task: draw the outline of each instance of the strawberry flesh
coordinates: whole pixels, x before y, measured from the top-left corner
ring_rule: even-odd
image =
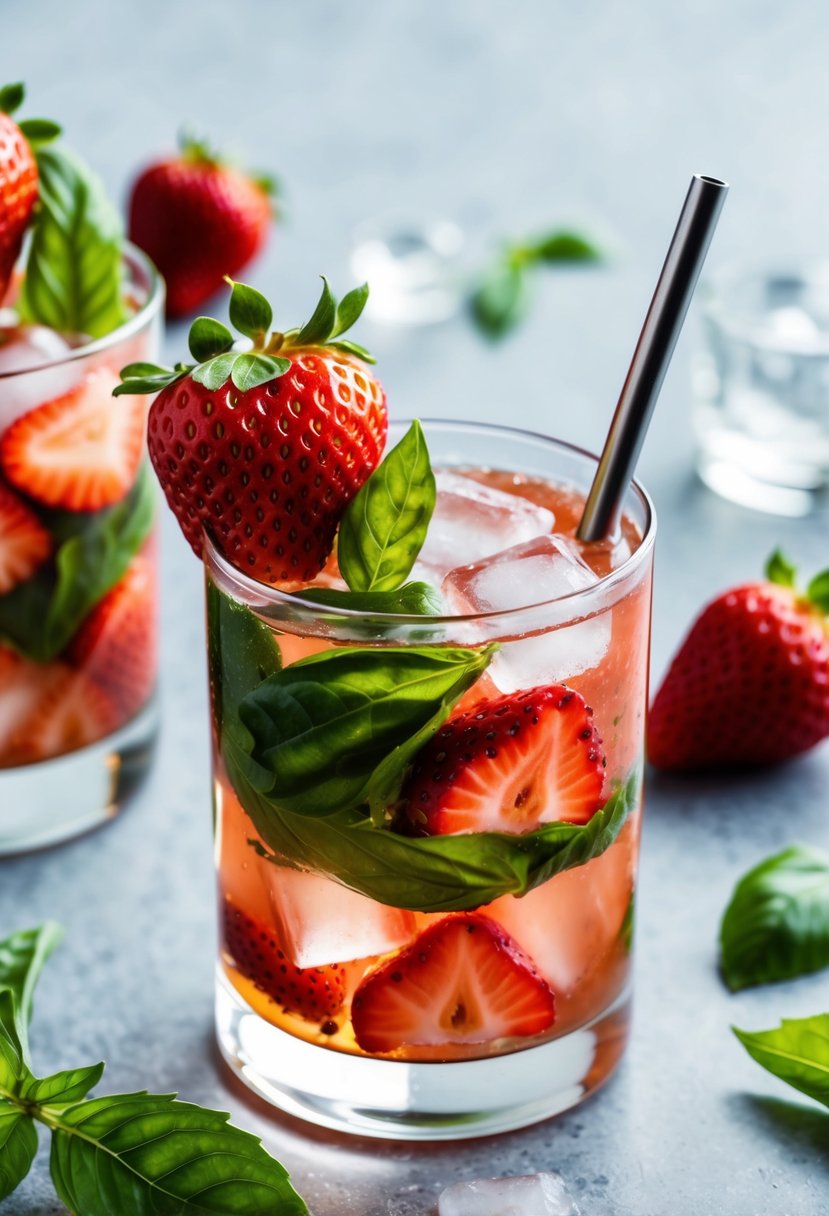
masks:
[[[49,556],[52,548],[51,538],[35,514],[7,487],[0,483],[0,596],[6,594],[19,584],[28,580]]]
[[[17,765],[44,761],[87,746],[111,733],[119,724],[119,716],[113,704],[103,691],[83,673],[75,671],[60,661],[39,665],[5,650],[0,655],[0,686],[3,690],[3,713],[0,719],[0,765]]]
[[[405,817],[412,831],[421,835],[438,835],[488,831],[524,833],[552,820],[583,824],[601,807],[606,761],[590,709],[579,694],[564,685],[550,685],[486,700],[449,719],[417,756],[402,796]]]
[[[450,915],[429,926],[415,942],[367,976],[357,988],[352,1003],[352,1023],[358,1045],[366,1052],[387,1053],[403,1048],[485,1043],[539,1035],[555,1024],[555,995],[517,944],[497,924],[479,913]]]

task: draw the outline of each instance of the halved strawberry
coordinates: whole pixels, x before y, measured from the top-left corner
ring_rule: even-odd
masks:
[[[294,965],[280,946],[272,927],[251,917],[226,898],[224,903],[223,920],[224,947],[238,971],[284,1010],[314,1022],[324,1022],[339,1011],[345,1001],[346,973],[344,965],[338,963],[318,967],[300,968]]]
[[[4,679],[0,692],[0,704],[8,698],[3,716],[10,719],[2,752],[2,763],[15,765],[43,761],[84,747],[111,733],[118,725],[119,715],[109,698],[83,673],[76,672],[62,662],[39,664],[15,657],[18,665],[12,669],[12,685]]]
[[[35,515],[11,490],[0,483],[0,595],[5,595],[16,586],[30,578],[50,554],[52,547],[50,535]]]
[[[550,1028],[555,1020],[555,996],[547,983],[540,978],[531,960],[496,923],[477,913],[451,915],[430,926],[413,943],[362,981],[352,1000],[352,1023],[358,1045],[367,1052],[383,1053],[406,1047],[485,1043],[501,1039],[534,1036]]]
[[[96,606],[82,624],[69,647],[69,658],[105,691],[126,719],[136,713],[148,700],[154,688],[157,666],[156,583],[154,562],[150,557],[138,555],[130,564],[124,577]]]
[[[119,380],[106,368],[92,372],[72,391],[25,414],[9,427],[0,441],[0,465],[10,483],[45,505],[77,511],[90,511],[109,506],[123,498],[135,480],[142,455],[146,406],[140,398],[129,396],[113,399],[112,392]]]
[[[524,833],[552,820],[584,824],[601,806],[606,761],[590,709],[580,695],[564,685],[549,685],[481,701],[467,711],[451,717],[417,756],[402,796],[403,813],[412,830],[424,836],[489,831]]]

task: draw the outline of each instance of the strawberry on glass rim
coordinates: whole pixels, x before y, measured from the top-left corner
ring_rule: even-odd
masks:
[[[195,364],[178,364],[173,370],[142,362],[125,367],[115,394],[159,393],[149,412],[148,441],[150,456],[167,500],[196,556],[201,556],[203,531],[207,529],[223,556],[243,572],[269,584],[308,582],[317,575],[330,555],[337,527],[346,507],[379,463],[388,431],[385,391],[367,365],[374,360],[364,348],[343,337],[362,312],[368,295],[367,284],[352,290],[338,304],[324,278],[322,294],[311,319],[301,328],[272,333],[273,310],[264,296],[249,286],[231,282],[230,323],[250,341],[249,349],[241,350],[230,330],[218,321],[201,316],[190,326],[189,345]]]
[[[32,119],[17,122],[12,116],[23,102],[25,94],[24,84],[18,82],[0,88],[0,305],[4,301],[38,197],[38,168],[34,147],[56,137],[61,129],[50,120]]]

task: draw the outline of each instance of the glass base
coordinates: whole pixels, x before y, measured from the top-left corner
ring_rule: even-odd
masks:
[[[0,770],[0,858],[56,844],[90,830],[115,818],[148,771],[152,759],[158,724],[158,705],[155,697],[126,726],[96,743],[52,760]]]
[[[470,1138],[518,1129],[559,1113],[579,1103],[609,1077],[624,1051],[629,1029],[631,996],[629,987],[597,1018],[562,1037],[526,1050],[487,1059],[429,1063],[371,1059],[335,1051],[300,1040],[265,1021],[242,998],[219,965],[217,969],[215,1014],[218,1045],[227,1063],[250,1088],[273,1105],[294,1116],[340,1132],[397,1140],[444,1140]]]

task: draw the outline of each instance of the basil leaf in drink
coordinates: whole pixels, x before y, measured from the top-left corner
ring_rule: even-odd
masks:
[[[128,317],[122,298],[122,227],[118,213],[108,200],[101,181],[73,154],[61,147],[38,147],[39,201],[32,229],[30,249],[18,307],[23,320],[43,324],[63,333],[101,337],[115,330]]]
[[[747,1032],[732,1026],[734,1033],[754,1060],[767,1070],[791,1086],[824,1105],[829,1107],[829,1012],[801,1019],[783,1019],[780,1027],[761,1032]]]
[[[266,679],[241,699],[238,716],[252,738],[251,757],[258,770],[254,785],[281,809],[307,816],[324,816],[360,805],[371,797],[375,807],[421,745],[445,719],[456,700],[477,680],[488,664],[493,647],[478,651],[458,648],[345,647],[309,657]]]
[[[281,663],[277,644],[269,629],[247,609],[220,591],[208,577],[207,586],[208,645],[208,666],[213,707],[219,730],[237,725],[239,703],[250,689],[279,671]]]
[[[34,988],[45,963],[62,938],[62,929],[54,922],[47,922],[38,928],[19,931],[0,941],[0,994],[4,990],[8,991],[13,1009],[14,1034],[20,1046],[22,1056],[26,1059],[28,1026],[31,1019]],[[4,1025],[4,1018],[0,1013],[0,1030]]]
[[[263,1148],[258,1138],[227,1123],[229,1115],[174,1100],[173,1096],[137,1093],[89,1100],[62,1110],[52,1122],[51,1175],[60,1200],[72,1211],[84,1216],[143,1216],[151,1212],[161,1216],[214,1213],[218,1216],[262,1216],[273,1212],[283,1216],[307,1216],[307,1207],[291,1186],[287,1172]]]
[[[37,1131],[33,1119],[19,1107],[0,1099],[0,1202],[10,1195],[29,1173],[38,1147]]]
[[[359,592],[391,591],[399,588],[410,572],[424,541],[436,500],[436,488],[425,440],[419,422],[415,421],[401,440],[386,456],[347,507],[340,524],[337,553],[340,571],[350,589]]]
[[[440,595],[434,587],[427,583],[418,581],[407,583],[393,591],[346,591],[324,588],[310,588],[297,594],[297,598],[324,606],[372,615],[376,614],[411,615],[441,615],[445,607]]]
[[[45,1078],[30,1078],[20,1088],[20,1099],[29,1104],[59,1106],[74,1103],[85,1097],[94,1086],[101,1080],[105,1066],[102,1062],[93,1066],[62,1071]]]
[[[795,845],[753,867],[739,882],[724,915],[720,932],[722,974],[729,987],[734,991],[754,985],[794,978],[829,966],[829,855],[811,846]]]

